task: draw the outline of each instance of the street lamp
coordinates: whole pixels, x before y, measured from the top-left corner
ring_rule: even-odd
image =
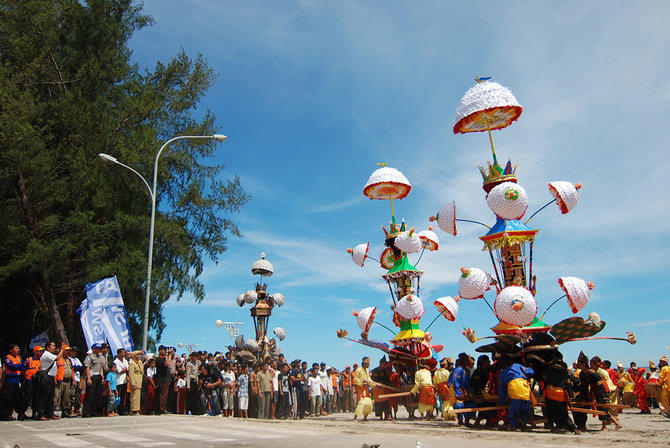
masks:
[[[208,136],[178,136],[171,139],[164,143],[159,150],[155,158],[153,177],[153,188],[151,188],[145,178],[132,168],[120,162],[114,157],[110,155],[102,153],[98,154],[98,157],[105,162],[109,162],[117,164],[128,169],[141,178],[148,190],[151,198],[152,204],[150,227],[148,258],[146,288],[145,305],[143,323],[143,340],[142,349],[146,352],[147,346],[150,294],[151,292],[151,281],[153,249],[156,203],[156,190],[157,184],[158,162],[163,150],[171,143],[177,140],[188,139],[212,139],[218,142],[224,142],[228,137],[220,133]]]

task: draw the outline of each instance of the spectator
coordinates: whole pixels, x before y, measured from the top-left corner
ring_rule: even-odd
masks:
[[[321,403],[321,398],[323,391],[323,384],[316,368],[312,368],[311,375],[308,379],[308,397],[310,400],[311,409],[310,416],[314,417],[318,417],[320,415]]]
[[[157,399],[156,391],[157,387],[155,380],[156,372],[156,358],[151,358],[147,363],[144,378],[146,385],[146,399],[143,413],[147,415],[154,414],[157,409],[156,405]]]
[[[116,375],[117,389],[119,399],[118,414],[123,415],[128,415],[128,405],[127,374],[129,367],[129,362],[126,358],[126,352],[123,348],[117,349],[117,355],[113,362],[113,369]]]
[[[224,366],[224,370],[221,374],[222,382],[222,408],[224,417],[232,417],[234,406],[234,392],[236,384],[236,379],[235,375],[232,371],[232,368],[230,362],[226,362]]]
[[[237,392],[239,413],[239,417],[243,418],[248,419],[249,390],[249,379],[248,370],[246,366],[242,366],[241,372],[237,378]]]
[[[65,344],[62,344],[60,350],[58,350],[54,341],[48,343],[40,359],[40,372],[37,372],[39,385],[39,395],[40,399],[38,415],[37,419],[42,421],[50,419],[55,420],[60,419],[54,415],[54,400],[55,378],[57,372],[57,368],[56,364],[57,360],[63,357]]]
[[[144,375],[143,374],[143,364],[141,360],[141,351],[136,351],[132,353],[132,359],[130,363],[127,375],[128,383],[128,389],[130,393],[130,398],[129,402],[130,412],[131,415],[139,415],[141,407],[141,392]]]
[[[259,389],[258,402],[258,419],[268,419],[269,417],[270,404],[273,392],[272,389],[272,380],[273,376],[270,372],[270,365],[266,360],[262,365],[262,370],[256,374]]]
[[[82,417],[88,418],[94,416],[101,416],[103,407],[106,403],[102,403],[103,385],[103,380],[108,369],[107,364],[102,354],[102,345],[96,343],[91,346],[91,354],[88,354],[84,362],[86,382],[86,390],[82,413]]]
[[[217,416],[222,415],[219,403],[219,396],[218,391],[221,384],[221,377],[220,373],[216,372],[216,366],[200,365],[199,385],[204,394],[203,407],[206,413],[203,415],[208,415]]]
[[[9,420],[14,420],[13,411],[17,410],[17,416],[21,416],[21,396],[20,381],[22,372],[25,368],[20,355],[20,348],[18,344],[11,344],[9,354],[3,359],[3,369],[5,369],[4,384],[3,383],[2,394],[0,420],[8,421]]]
[[[169,388],[172,378],[170,371],[170,366],[173,361],[174,353],[173,349],[168,350],[163,344],[159,348],[159,355],[155,363],[156,374],[154,378],[157,390],[158,398],[158,403],[157,414],[167,414],[167,408],[166,410]]]

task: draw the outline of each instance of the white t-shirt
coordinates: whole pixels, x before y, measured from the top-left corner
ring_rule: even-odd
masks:
[[[320,378],[322,385],[324,388],[324,390],[327,390],[329,380],[327,372],[319,370],[318,373],[318,377]]]
[[[41,363],[40,364],[40,369],[45,370],[49,369],[47,373],[50,377],[51,376],[55,377],[57,373],[57,367],[56,363],[57,355],[45,350],[40,359]]]
[[[146,372],[147,379],[148,378],[153,378],[155,375],[156,371],[156,367],[149,367]]]
[[[78,358],[74,357],[69,358],[71,362],[73,367],[80,367],[84,367],[83,366],[81,362]],[[80,371],[76,370],[73,368],[73,380],[78,383],[80,381],[81,375]]]
[[[272,386],[274,391],[276,392],[279,390],[278,387],[278,380],[279,372],[276,370],[274,370],[274,374],[272,380]]]
[[[310,391],[311,396],[321,396],[321,390],[322,384],[321,380],[318,376],[316,377],[311,377],[311,375],[308,379],[308,387]]]
[[[177,387],[178,389],[182,389],[186,388],[186,380],[183,378],[179,378],[177,381]]]
[[[126,373],[120,374],[118,373],[123,370],[127,370],[129,365],[127,359],[120,360],[117,356],[114,360],[115,369],[114,370],[117,375],[117,385],[121,385],[126,383],[127,379]]]

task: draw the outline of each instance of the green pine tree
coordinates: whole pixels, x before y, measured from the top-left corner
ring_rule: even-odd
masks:
[[[24,340],[50,326],[51,336],[63,341],[83,342],[76,310],[85,296],[84,284],[114,275],[118,277],[136,344],[141,338],[151,202],[145,185],[127,169],[102,163],[95,155],[108,152],[151,180],[155,155],[163,142],[176,135],[210,135],[216,132],[215,117],[209,112],[195,114],[197,105],[216,77],[201,54],[192,59],[181,50],[169,63],[158,63],[153,70],[141,70],[130,62],[129,37],[152,22],[131,0],[0,0],[0,223],[0,292],[9,322],[6,339]],[[230,216],[249,200],[236,176],[223,176],[224,165],[206,163],[217,147],[212,140],[186,140],[173,144],[160,156],[150,322],[158,340],[164,327],[162,305],[169,297],[189,292],[202,301],[205,292],[199,280],[205,258],[216,260],[226,249],[227,235],[241,236]]]

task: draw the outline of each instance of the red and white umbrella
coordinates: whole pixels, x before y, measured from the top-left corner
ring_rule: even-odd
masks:
[[[484,81],[477,84],[468,90],[461,100],[457,108],[453,130],[455,134],[461,133],[480,132],[501,129],[509,125],[521,115],[523,109],[509,89],[495,82]]]
[[[455,202],[452,202],[443,206],[438,212],[436,216],[430,217],[430,221],[437,221],[439,227],[444,231],[456,237],[457,232],[456,221],[456,207]]]
[[[509,286],[500,291],[495,301],[494,306],[496,315],[505,323],[513,325],[522,326],[530,325],[537,313],[537,303],[531,292],[526,288],[518,286]]]
[[[408,195],[412,187],[406,177],[397,169],[385,166],[383,166],[371,174],[363,190],[364,195],[372,199],[386,200],[387,199],[403,199]]]
[[[454,322],[458,314],[458,302],[459,297],[457,296],[453,298],[449,296],[445,296],[437,299],[433,302],[439,312],[448,320]]]
[[[525,189],[516,183],[512,182],[503,182],[492,189],[488,194],[486,200],[489,207],[498,217],[508,220],[519,219],[524,215],[528,207],[528,198]]]
[[[572,210],[577,204],[579,200],[579,194],[578,190],[583,186],[579,183],[575,184],[565,181],[555,181],[549,183],[548,186],[550,192],[556,201],[562,214],[566,214]]]
[[[462,267],[461,270],[462,273],[459,279],[459,297],[470,300],[483,298],[485,292],[489,290],[492,280],[491,275],[480,269],[476,268],[470,268]]]
[[[369,243],[364,243],[356,246],[352,249],[350,248],[346,250],[352,255],[352,261],[359,266],[363,267],[368,255],[369,247]]]
[[[376,315],[376,311],[377,307],[368,307],[362,309],[359,311],[354,310],[353,315],[357,318],[357,322],[358,326],[362,329],[364,333],[368,333],[370,328],[374,321]]]
[[[422,247],[422,243],[420,238],[418,234],[414,232],[413,228],[408,231],[403,232],[398,235],[395,239],[394,243],[397,248],[404,252],[408,253],[412,253],[419,252]]]
[[[418,235],[421,241],[422,247],[430,251],[434,251],[438,250],[439,246],[439,239],[437,235],[433,232],[433,228],[430,226],[428,230],[424,230],[418,233]]]
[[[568,299],[569,304],[573,313],[577,313],[586,306],[590,298],[590,292],[594,287],[593,283],[585,281],[579,278],[573,277],[561,277],[558,281],[560,286],[566,294]]]
[[[396,306],[396,311],[398,315],[407,320],[418,319],[423,315],[425,311],[424,306],[420,298],[412,294],[408,294],[399,300]]]

